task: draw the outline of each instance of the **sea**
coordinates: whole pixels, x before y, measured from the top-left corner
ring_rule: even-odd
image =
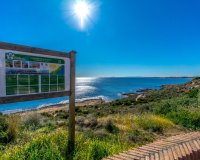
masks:
[[[100,99],[100,98],[108,102],[113,100],[120,99],[124,97],[123,94],[128,93],[134,93],[138,90],[149,88],[147,89],[159,89],[162,85],[175,84],[183,84],[192,80],[191,78],[151,78],[135,77],[115,78],[117,77],[107,78],[97,78],[81,77],[76,79],[76,101],[79,102],[86,100],[95,99]],[[40,108],[58,104],[63,104],[68,103],[68,97],[56,97],[58,98],[54,98],[39,100],[35,100],[31,101],[21,102],[6,104],[1,104],[0,107],[0,112],[4,113],[4,114],[8,113],[12,113],[22,111]]]

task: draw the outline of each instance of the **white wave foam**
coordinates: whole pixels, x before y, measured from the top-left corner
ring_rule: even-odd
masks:
[[[107,102],[111,101],[112,100],[108,97],[101,95],[100,96],[90,97],[78,99],[76,99],[76,102],[82,102],[88,100],[102,99],[103,100]]]
[[[1,111],[2,114],[13,114],[13,113],[22,112],[22,111],[27,111],[22,109],[15,109],[15,110],[6,110],[6,111]],[[28,110],[28,109],[27,110]]]
[[[88,100],[92,100],[101,99],[107,102],[111,101],[112,100],[105,96],[96,96],[94,97],[88,97],[84,98],[76,99],[76,102],[83,102]],[[68,104],[69,102],[69,100],[65,100],[58,103],[59,104]]]
[[[11,110],[1,111],[1,113],[6,114],[10,114],[19,112],[28,111],[36,109],[39,109],[52,106],[57,105],[64,104],[68,104],[69,102],[69,100],[65,100],[63,101],[62,101],[58,103],[50,103],[39,105],[39,106],[34,108],[34,107],[26,109],[19,109]],[[108,102],[113,101],[108,97],[104,96],[100,95],[100,96],[91,97],[81,98],[80,99],[76,99],[76,102],[83,102],[88,100],[92,100],[101,99],[105,101],[106,102]]]
[[[85,98],[76,99],[76,103],[81,102],[87,101],[88,100],[92,100],[101,99],[105,101],[105,102],[109,102],[112,101],[112,100],[105,96],[97,96],[93,97],[89,97]],[[45,104],[38,106],[37,109],[43,108],[55,105],[66,104],[70,103],[69,102],[69,100],[64,100],[58,103],[56,103],[52,104],[54,103]]]
[[[35,109],[38,109],[48,107],[56,104],[50,103],[48,104],[44,104],[40,105]]]

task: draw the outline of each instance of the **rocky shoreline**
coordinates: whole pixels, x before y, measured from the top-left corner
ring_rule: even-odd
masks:
[[[183,84],[178,84],[164,85],[160,86],[160,89],[152,89],[148,88],[142,89],[137,90],[135,93],[126,93],[122,95],[125,96],[125,97],[135,99],[136,101],[148,99],[154,97],[154,94],[160,94],[160,97],[165,98],[162,96],[165,96],[168,98],[170,98],[170,95],[174,95],[175,94],[174,93],[180,94],[187,93],[192,89],[194,89],[200,87],[200,83],[199,78],[194,78],[193,80],[187,83]],[[164,93],[168,93],[168,94],[168,96],[167,97],[166,94]],[[172,93],[174,94],[171,94],[170,94],[169,93]]]
[[[142,100],[150,99],[165,98],[170,98],[171,95],[184,93],[188,92],[192,89],[194,88],[198,88],[200,86],[200,82],[199,80],[194,78],[192,81],[184,84],[164,85],[161,86],[160,89],[152,89],[148,88],[140,89],[133,93],[125,93],[121,95],[125,97],[123,98],[130,98],[135,100],[136,102]],[[68,110],[68,104],[55,104],[57,105],[46,106],[41,108],[28,110],[15,112],[16,113],[22,114],[36,112],[42,113],[43,112],[51,112],[59,110]],[[88,106],[105,104],[106,103],[103,99],[99,98],[101,99],[96,99],[86,100],[81,102],[77,102],[76,105],[77,107],[81,107]],[[168,93],[167,95],[164,93]],[[174,94],[169,94],[172,93]],[[159,95],[161,96],[156,96]]]

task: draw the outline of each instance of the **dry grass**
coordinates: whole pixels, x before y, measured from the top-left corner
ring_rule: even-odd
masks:
[[[110,120],[123,132],[129,132],[133,130],[133,129],[140,128],[147,130],[147,129],[151,129],[151,127],[160,127],[165,130],[175,127],[175,125],[169,120],[165,118],[159,116],[153,115],[136,115],[130,114],[122,115],[119,114],[115,115],[110,115],[106,117],[99,118],[98,121],[105,124],[106,122]]]
[[[153,132],[162,133],[167,130],[175,127],[175,126],[172,121],[171,121],[168,119],[155,115],[141,115],[143,116],[139,116],[135,117],[135,122],[138,126],[139,127],[145,130],[147,130]]]
[[[19,132],[21,121],[20,117],[16,115],[12,115],[7,118],[8,124],[8,133],[10,140],[16,140],[17,137]]]

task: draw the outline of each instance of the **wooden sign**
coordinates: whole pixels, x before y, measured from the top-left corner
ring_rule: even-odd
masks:
[[[0,100],[0,104],[7,103],[22,101],[41,99],[62,96],[70,96],[70,53],[67,53],[36,48],[24,46],[5,43],[0,42],[0,47]]]

